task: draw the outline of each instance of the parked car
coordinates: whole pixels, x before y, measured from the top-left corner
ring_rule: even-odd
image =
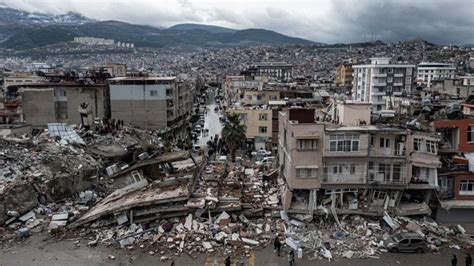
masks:
[[[256,164],[259,165],[272,165],[274,163],[275,159],[275,157],[271,156],[267,156],[269,157],[263,157],[263,159],[261,160],[256,161]]]
[[[219,157],[218,160],[220,162],[227,162],[227,156],[223,155]]]
[[[423,237],[416,233],[399,233],[391,236],[384,241],[384,247],[391,252],[409,252],[424,253],[425,251],[426,245]]]

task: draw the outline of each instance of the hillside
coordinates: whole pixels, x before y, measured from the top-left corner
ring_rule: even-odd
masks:
[[[29,27],[16,30],[11,37],[1,44],[1,47],[18,50],[22,50],[40,47],[54,44],[62,42],[72,41],[74,37],[85,36],[108,38],[123,42],[130,42],[135,44],[135,47],[173,47],[177,46],[184,47],[202,47],[243,46],[264,44],[269,45],[302,44],[311,44],[314,42],[298,38],[291,37],[268,30],[258,29],[250,29],[231,32],[219,32],[215,33],[207,30],[197,29],[190,29],[182,30],[174,28],[166,29],[161,29],[149,26],[138,25],[115,21],[102,21],[100,22],[92,22],[79,25],[50,25],[39,27]]]
[[[233,33],[237,31],[238,30],[218,26],[201,24],[186,23],[184,24],[178,24],[168,28],[170,30],[184,31],[185,30],[202,30],[213,33]]]

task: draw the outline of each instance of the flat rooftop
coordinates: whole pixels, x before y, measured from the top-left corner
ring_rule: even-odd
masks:
[[[131,80],[141,81],[146,80],[153,80],[170,81],[174,80],[177,78],[174,76],[171,76],[167,77],[117,77],[109,79],[107,80],[110,81],[114,81]]]

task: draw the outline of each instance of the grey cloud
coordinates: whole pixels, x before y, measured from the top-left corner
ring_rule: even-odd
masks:
[[[96,19],[104,20],[113,19],[132,23],[159,26],[169,26],[179,23],[188,22],[212,24],[240,29],[249,28],[265,28],[289,35],[328,43],[341,42],[356,42],[373,37],[385,41],[395,41],[411,39],[419,37],[433,42],[459,44],[474,43],[474,0],[329,0],[307,1],[302,0],[284,1],[262,1],[254,2],[249,0],[235,1],[197,1],[193,0],[157,1],[136,1],[104,0],[97,1],[69,0],[58,1],[48,0],[5,0],[7,5],[25,10],[55,13],[71,11],[75,11]]]

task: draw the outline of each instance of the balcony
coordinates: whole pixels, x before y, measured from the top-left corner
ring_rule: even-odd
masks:
[[[387,74],[385,73],[374,73],[373,76],[376,77],[387,77]]]
[[[403,86],[403,82],[396,82],[398,83],[393,83],[393,86],[398,87],[396,86],[400,87]]]
[[[386,94],[386,92],[384,91],[376,91],[372,92],[372,95],[377,96],[385,96]]]
[[[388,85],[386,84],[388,83],[384,82],[375,81],[374,83],[373,81],[373,86],[383,86],[381,87],[386,86]]]
[[[365,172],[361,172],[363,173],[355,173],[350,175],[348,174],[332,174],[324,173],[322,176],[322,184],[365,184],[365,176],[366,176]]]
[[[402,73],[396,73],[395,72],[394,77],[404,77],[404,74]]]
[[[378,157],[404,157],[405,155],[405,150],[403,149],[384,148],[372,147],[369,151],[369,156]]]
[[[368,181],[369,184],[376,185],[406,185],[407,183],[406,176],[405,178],[404,171],[405,167],[402,167],[400,172],[396,175],[395,175],[388,173],[378,172],[373,170],[369,170]]]

